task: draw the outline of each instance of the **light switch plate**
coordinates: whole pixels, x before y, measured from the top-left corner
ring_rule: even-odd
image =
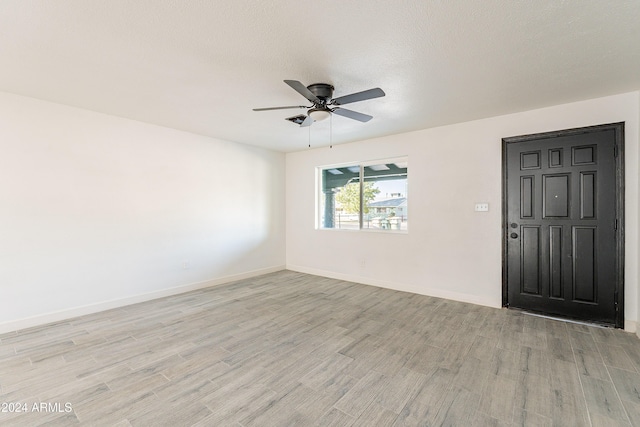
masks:
[[[489,204],[487,203],[476,203],[475,206],[475,211],[478,212],[488,212],[489,210]]]

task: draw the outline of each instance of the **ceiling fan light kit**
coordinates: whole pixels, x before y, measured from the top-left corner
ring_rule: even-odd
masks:
[[[308,111],[308,116],[309,116],[315,121],[321,121],[325,120],[330,117],[331,113],[327,110],[318,109],[314,108]]]
[[[308,109],[306,118],[302,120],[303,115],[286,118],[286,120],[299,124],[301,128],[309,126],[315,121],[320,121],[325,120],[330,117],[332,113],[355,120],[362,122],[367,122],[374,117],[361,113],[340,107],[342,105],[385,96],[385,92],[378,88],[371,89],[336,98],[332,98],[334,89],[332,85],[324,83],[315,83],[305,87],[301,82],[294,80],[284,80],[285,83],[295,90],[313,104],[310,106],[298,106],[255,108],[253,111],[262,111],[299,108]]]

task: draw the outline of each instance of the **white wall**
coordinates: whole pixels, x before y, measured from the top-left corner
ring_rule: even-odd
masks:
[[[497,307],[501,305],[501,138],[506,137],[616,122],[626,121],[626,267],[625,308],[626,328],[634,331],[638,316],[638,230],[639,92],[625,94],[531,111],[336,146],[287,154],[287,268],[406,291],[443,297]],[[409,234],[392,234],[315,229],[315,166],[372,160],[409,155]],[[484,213],[473,212],[476,202],[489,202],[491,211]]]
[[[285,259],[284,220],[285,158],[283,154],[10,94],[0,93],[0,331],[7,331],[243,277],[284,268]]]

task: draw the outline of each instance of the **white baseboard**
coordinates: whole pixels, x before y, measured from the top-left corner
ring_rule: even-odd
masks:
[[[205,288],[245,279],[261,275],[284,270],[286,266],[275,266],[242,273],[174,287],[151,292],[87,305],[53,312],[46,313],[41,315],[0,323],[0,334],[11,332],[61,321],[85,315],[99,312],[134,304]]]
[[[352,275],[295,265],[287,265],[287,270],[316,275],[341,280],[400,291],[441,298],[496,308],[501,308],[501,303],[494,298],[487,298],[439,289],[424,287],[418,287],[406,284],[379,280],[371,278]]]

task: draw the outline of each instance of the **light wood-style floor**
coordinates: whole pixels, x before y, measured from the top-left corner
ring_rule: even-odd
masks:
[[[442,425],[469,426],[559,425],[563,426],[640,425],[640,339],[621,331],[555,321],[503,309],[495,309],[286,271],[135,305],[0,336],[0,403],[27,402],[29,413],[0,412],[0,425],[10,425],[227,426],[433,426]],[[52,404],[46,411],[33,412],[33,403]]]

